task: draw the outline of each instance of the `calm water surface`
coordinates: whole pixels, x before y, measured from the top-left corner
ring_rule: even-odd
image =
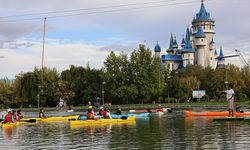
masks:
[[[250,122],[213,122],[212,118],[202,117],[186,117],[182,109],[174,109],[172,114],[166,112],[163,116],[159,116],[154,113],[150,113],[149,117],[137,118],[135,122],[103,125],[70,127],[69,122],[52,122],[32,123],[14,128],[4,129],[0,129],[0,149],[81,149],[160,149],[250,149]],[[45,113],[47,117],[54,116],[65,116],[79,114],[83,112],[67,113],[63,111],[46,111]],[[26,118],[31,117],[37,117],[39,113],[30,111],[26,113]],[[196,111],[201,111],[201,109],[193,109]],[[202,110],[208,111],[206,108]]]

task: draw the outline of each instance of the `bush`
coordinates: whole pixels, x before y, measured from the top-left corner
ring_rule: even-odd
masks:
[[[209,97],[206,93],[201,99],[206,102],[210,101],[209,100]]]
[[[5,100],[7,101],[3,101],[5,102],[3,103],[5,108],[9,108],[9,104],[10,104],[12,103],[8,100]]]
[[[247,95],[242,93],[240,93],[238,97],[238,100],[241,101],[247,101],[248,99]]]
[[[183,96],[180,100],[180,104],[181,103],[187,102],[188,98],[187,96]]]
[[[213,96],[213,99],[217,100],[219,98],[217,96]]]
[[[220,94],[220,99],[223,100],[227,100],[227,98],[226,94],[222,94],[221,96]]]
[[[174,97],[169,97],[169,99],[170,103],[174,103]],[[168,103],[168,97],[166,97],[164,102],[167,103]]]
[[[20,108],[20,104],[16,103],[10,103],[9,106],[9,108]]]

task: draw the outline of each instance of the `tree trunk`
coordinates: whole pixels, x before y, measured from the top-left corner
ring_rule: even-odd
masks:
[[[125,99],[127,99],[126,102],[127,105],[128,103],[128,97]]]
[[[178,99],[178,103],[179,105],[180,98]]]
[[[142,98],[141,104],[143,104],[143,100]]]

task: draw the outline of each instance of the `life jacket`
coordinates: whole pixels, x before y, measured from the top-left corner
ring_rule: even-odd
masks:
[[[163,112],[162,108],[158,108],[157,111],[158,112]]]
[[[13,115],[15,121],[19,120],[18,119],[18,116],[17,115]]]
[[[39,113],[39,118],[41,118],[40,115],[40,113],[42,113],[42,117],[44,117],[44,113],[42,112]]]
[[[88,113],[87,115],[86,113],[87,120],[90,119],[92,119],[91,116],[92,113]]]
[[[7,114],[5,117],[5,122],[7,123],[12,122],[12,115],[11,114]]]
[[[100,110],[99,112],[100,113],[98,114],[103,116],[104,111]]]
[[[22,117],[18,117],[21,119],[23,119],[23,116],[20,116]],[[18,113],[18,115],[23,115],[20,113]]]
[[[107,112],[108,111],[104,111],[102,116],[105,118],[106,118]]]

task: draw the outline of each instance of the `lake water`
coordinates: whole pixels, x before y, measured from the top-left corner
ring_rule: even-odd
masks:
[[[83,149],[250,149],[250,122],[213,122],[212,118],[202,117],[188,117],[183,113],[184,109],[173,109],[173,113],[166,113],[162,116],[159,116],[154,113],[150,113],[149,117],[137,118],[135,122],[114,124],[89,126],[71,127],[70,126],[69,122],[50,122],[32,123],[14,128],[0,129],[0,149]],[[82,112],[68,113],[61,111],[45,111],[45,115],[48,117],[53,116],[65,116],[83,113]],[[38,112],[28,111],[25,118],[38,116]],[[203,110],[208,111],[207,109],[194,109],[194,111],[199,111]],[[123,111],[127,113],[129,111]]]

